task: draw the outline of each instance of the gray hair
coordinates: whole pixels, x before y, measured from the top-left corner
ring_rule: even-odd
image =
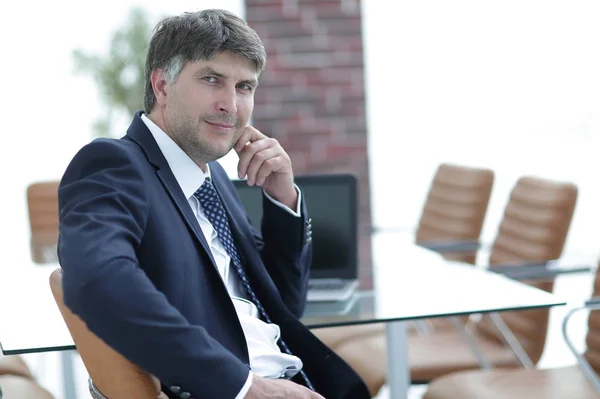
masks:
[[[245,21],[229,11],[221,10],[205,10],[197,12],[187,12],[181,15],[167,18],[158,23],[151,39],[145,65],[145,81],[144,104],[145,112],[150,113],[155,104],[156,100],[151,82],[151,75],[154,70],[163,69],[167,82],[171,83],[175,82],[186,63],[211,59],[220,52],[229,51],[242,56],[254,62],[258,74],[262,71],[266,63],[266,53],[263,45],[258,35]]]

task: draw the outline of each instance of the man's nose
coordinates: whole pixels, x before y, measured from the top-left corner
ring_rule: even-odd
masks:
[[[232,89],[228,88],[224,88],[220,93],[219,97],[217,101],[217,108],[219,112],[227,113],[233,115],[235,115],[237,111],[237,107],[236,100],[237,94],[235,88]]]

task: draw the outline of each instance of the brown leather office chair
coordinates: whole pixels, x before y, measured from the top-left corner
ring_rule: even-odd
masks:
[[[421,214],[415,237],[416,244],[425,243],[464,242],[469,241],[478,242],[486,213],[494,180],[494,171],[487,169],[470,167],[448,164],[442,164],[438,167],[431,184]],[[476,250],[468,251],[446,252],[442,253],[446,259],[450,259],[475,264]]]
[[[494,172],[490,169],[469,167],[444,163],[439,165],[433,178],[422,210],[418,226],[415,235],[415,243],[424,245],[436,243],[440,244],[449,243],[478,242],[488,206],[494,179]],[[367,324],[347,327],[321,328],[313,330],[314,334],[327,345],[334,350],[346,341],[362,336],[378,333],[384,333],[386,327],[381,324]],[[476,249],[468,251],[446,251],[442,253],[445,258],[475,264]],[[425,327],[436,330],[453,327],[448,320],[442,318],[427,320]],[[411,327],[408,332],[416,332]]]
[[[95,389],[108,399],[153,399],[162,398],[167,399],[166,395],[162,393],[160,383],[157,379],[134,364],[110,347],[90,331],[82,320],[67,308],[63,300],[62,277],[62,269],[57,269],[50,275],[50,286],[57,304],[75,343]]]
[[[572,184],[552,181],[530,177],[522,177],[513,189],[490,254],[490,264],[506,264],[552,260],[560,257],[569,228],[577,197],[577,188]],[[412,381],[426,382],[454,371],[480,368],[481,362],[464,340],[457,329],[444,329],[425,335],[408,335],[408,353]],[[384,332],[380,332],[346,341],[336,348],[336,352],[350,364],[365,380],[372,394],[376,394],[385,382],[387,351]],[[540,359],[545,344],[549,309],[513,312],[503,312],[501,318],[516,338],[533,365]],[[519,367],[521,363],[489,317],[484,315],[474,326],[471,334],[489,364],[494,367]],[[530,283],[549,292],[553,289],[553,281]]]
[[[45,389],[37,383],[29,368],[20,356],[13,355],[7,356],[0,354],[0,389],[3,393],[2,398],[26,399],[30,398],[49,399],[53,399],[53,396]]]
[[[33,262],[41,264],[55,262],[57,261],[58,221],[58,181],[40,182],[31,184],[27,190],[27,196],[31,235],[31,250]]]
[[[45,389],[35,381],[21,376],[9,375],[0,375],[0,389],[2,393],[2,398],[11,399],[28,399],[32,398],[41,399],[54,399],[54,397]]]
[[[14,355],[4,355],[0,353],[0,375],[14,375],[32,379],[34,378],[32,373],[27,365],[20,356]]]
[[[502,399],[506,398],[525,399],[596,399],[600,397],[600,393],[592,387],[598,383],[598,376],[600,372],[600,311],[592,310],[588,318],[587,348],[583,356],[578,354],[579,365],[551,369],[515,370],[476,370],[453,373],[432,381],[423,399]],[[600,296],[600,273],[597,269],[594,287],[594,298]],[[589,377],[584,370],[586,363],[589,367]],[[568,340],[568,335],[563,331],[564,338]],[[599,305],[595,305],[594,309],[599,309]],[[596,383],[589,384],[595,379]],[[565,321],[568,322],[568,315]]]

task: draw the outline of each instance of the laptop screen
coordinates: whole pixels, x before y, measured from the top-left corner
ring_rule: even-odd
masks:
[[[356,178],[352,175],[339,174],[335,175],[312,175],[296,176],[295,181],[302,191],[309,216],[312,220],[313,256],[310,274],[310,278],[333,278],[356,279],[358,274],[357,265],[357,237],[358,233],[357,220],[357,207]],[[260,231],[260,226],[262,215],[262,188],[254,186],[249,187],[245,181],[235,180],[233,182],[249,217],[255,227]]]

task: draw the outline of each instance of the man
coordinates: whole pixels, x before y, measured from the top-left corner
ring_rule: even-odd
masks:
[[[59,190],[60,235],[59,258],[64,271],[64,294],[66,305],[82,318],[93,332],[133,362],[160,379],[164,391],[172,398],[368,398],[368,391],[358,376],[297,320],[304,308],[311,251],[310,223],[299,188],[295,186],[290,158],[277,141],[248,125],[259,75],[265,64],[266,55],[259,37],[245,22],[227,11],[209,10],[168,18],[158,25],[150,43],[146,63],[145,112],[137,112],[124,138],[118,140],[98,139],[79,151],[65,172]],[[233,148],[239,155],[238,176],[264,189],[262,236],[252,228],[231,182],[217,161]]]

